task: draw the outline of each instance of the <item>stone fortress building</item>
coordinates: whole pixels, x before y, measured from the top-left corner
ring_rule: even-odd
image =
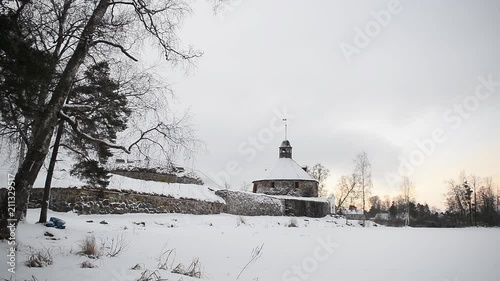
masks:
[[[267,174],[261,179],[253,181],[253,192],[271,195],[285,195],[299,197],[318,197],[318,181],[312,177],[298,164],[292,159],[292,147],[289,141],[285,139],[279,148],[279,159],[273,167],[267,171]]]

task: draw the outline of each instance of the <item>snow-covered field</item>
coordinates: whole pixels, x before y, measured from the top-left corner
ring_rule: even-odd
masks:
[[[343,219],[327,217],[321,219],[295,218],[299,227],[286,227],[292,219],[288,217],[241,217],[226,214],[201,216],[176,214],[157,214],[97,215],[81,216],[71,213],[48,213],[66,221],[67,229],[60,230],[35,224],[39,211],[35,209],[28,212],[28,222],[20,225],[17,232],[17,241],[19,245],[18,260],[15,278],[7,272],[7,254],[0,255],[0,279],[15,280],[44,280],[102,280],[131,281],[139,279],[145,268],[154,272],[164,280],[200,280],[170,273],[158,267],[161,254],[170,249],[175,249],[175,257],[171,256],[168,263],[169,269],[180,263],[189,265],[194,258],[199,258],[204,280],[235,280],[245,267],[238,280],[296,281],[301,280],[380,280],[457,281],[461,280],[500,281],[500,229],[469,228],[465,229],[423,229],[401,228],[348,226]],[[112,238],[123,237],[129,244],[128,248],[116,257],[104,256],[108,250],[104,249],[101,258],[91,259],[76,254],[79,250],[79,242],[89,235],[95,235],[99,245],[103,242],[109,243]],[[51,249],[54,263],[45,268],[29,268],[23,265],[31,249]],[[261,256],[247,266],[254,248],[263,245]],[[88,260],[98,268],[80,268],[80,263]],[[47,231],[55,235],[56,240],[49,240],[43,234]],[[0,242],[2,253],[7,253],[7,242]],[[138,263],[143,270],[131,270]],[[145,226],[134,224],[144,222]],[[100,224],[104,220],[109,224]]]

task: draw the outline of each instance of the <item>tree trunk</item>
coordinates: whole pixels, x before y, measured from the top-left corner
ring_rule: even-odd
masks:
[[[363,227],[365,227],[365,188],[364,173],[363,174],[362,187],[363,195],[362,193],[363,199],[363,208],[362,206],[363,210]]]
[[[64,123],[61,122],[58,128],[55,141],[53,146],[52,153],[48,169],[45,183],[43,196],[41,204],[41,210],[39,219],[38,223],[46,223],[47,219],[47,213],[49,205],[51,185],[52,180],[58,153],[60,142],[63,132],[64,127]]]
[[[473,220],[472,207],[472,198],[469,203],[469,212],[470,222],[470,226],[474,225],[473,224]]]
[[[477,200],[476,185],[474,188],[474,225],[477,226]]]
[[[19,153],[18,166],[19,168],[22,164],[22,163],[24,160],[25,151],[26,145],[23,139],[21,137],[20,139],[20,146]]]
[[[61,109],[69,93],[73,81],[88,52],[90,46],[89,44],[94,34],[96,29],[102,20],[109,6],[110,0],[101,0],[96,7],[83,30],[78,43],[60,78],[49,102],[44,112],[40,117],[39,125],[33,133],[33,138],[28,148],[26,156],[15,177],[15,195],[16,199],[15,224],[16,228],[18,222],[24,220],[25,216],[24,213],[27,209],[30,192],[46,157],[48,153],[52,136],[54,132],[58,117],[58,113]],[[3,205],[0,214],[0,239],[6,239],[10,236],[10,232],[7,226],[8,211]]]

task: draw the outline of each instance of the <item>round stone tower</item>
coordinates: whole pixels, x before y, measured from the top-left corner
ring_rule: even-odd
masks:
[[[275,165],[271,169],[267,170],[267,174],[261,179],[253,181],[253,193],[262,193],[272,195],[284,195],[302,197],[318,197],[318,182],[313,178],[298,164],[292,159],[292,146],[288,140],[284,140],[279,147],[279,158]]]

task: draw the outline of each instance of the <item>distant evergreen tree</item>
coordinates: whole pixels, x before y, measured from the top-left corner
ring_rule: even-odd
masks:
[[[392,218],[396,218],[398,213],[398,212],[395,202],[393,201],[389,209],[389,213]]]
[[[472,193],[473,193],[472,189],[468,183],[466,182],[468,181],[464,181],[463,186],[463,187],[465,191],[465,199],[469,210],[468,214],[469,212],[470,225],[473,225],[472,205]]]

